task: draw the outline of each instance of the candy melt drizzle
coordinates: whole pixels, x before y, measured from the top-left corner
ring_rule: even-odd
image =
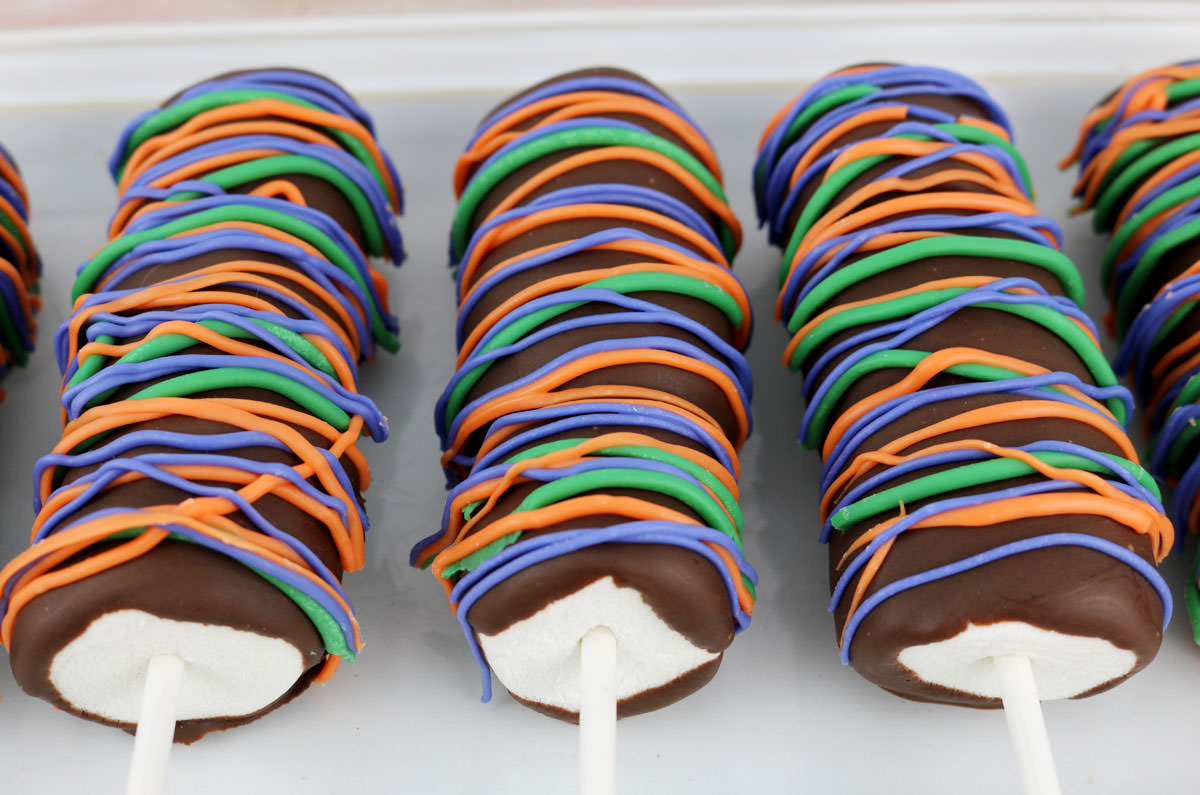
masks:
[[[1102,554],[1134,574],[1161,601],[1164,625],[1171,612],[1170,593],[1153,567],[1173,544],[1173,532],[1155,487],[1123,429],[1133,401],[1100,352],[1096,330],[1080,308],[1084,288],[1074,265],[1059,251],[1061,232],[1033,206],[1030,180],[1003,113],[976,83],[931,67],[875,65],[845,70],[823,79],[774,117],[763,136],[754,172],[759,217],[784,253],[776,311],[791,335],[783,363],[804,373],[803,442],[822,453],[821,538],[833,551],[830,611],[837,613],[842,660],[853,662],[856,641],[889,601],[1025,553],[1076,548]],[[884,678],[881,661],[869,660],[859,669],[882,685],[916,698],[951,700],[944,693]],[[916,537],[932,527],[962,535],[958,554],[929,552]],[[1063,532],[1023,530],[1046,516],[1069,521]],[[867,636],[899,632],[894,609]],[[1189,368],[1190,353],[1173,350],[1163,367]],[[1164,212],[1150,193],[1143,194],[1144,215]],[[986,705],[986,699],[965,695],[954,702]],[[1109,125],[1102,134],[1127,139]],[[994,529],[1008,541],[990,544]],[[982,623],[1005,618],[989,613]]]
[[[1200,467],[1196,453],[1196,419],[1200,412],[1200,315],[1196,311],[1200,282],[1197,242],[1200,238],[1200,63],[1188,62],[1148,70],[1124,82],[1110,97],[1092,109],[1082,121],[1076,146],[1061,165],[1079,164],[1079,176],[1073,191],[1079,201],[1075,211],[1092,210],[1094,230],[1112,234],[1103,259],[1103,280],[1110,302],[1109,329],[1122,343],[1115,363],[1118,371],[1129,376],[1144,410],[1145,428],[1152,441],[1149,456],[1152,473],[1174,487],[1170,506],[1175,523],[1195,534],[1200,528]],[[1186,592],[1186,602],[1198,644],[1200,640],[1200,597],[1195,569]]]
[[[110,164],[121,195],[105,244],[79,268],[73,311],[55,335],[55,351],[62,374],[63,439],[35,467],[36,508],[31,547],[0,570],[0,639],[12,644],[19,612],[40,596],[139,559],[165,543],[201,546],[249,568],[284,594],[314,624],[326,652],[318,679],[332,673],[341,657],[352,661],[363,643],[354,611],[340,583],[342,572],[362,568],[368,520],[360,500],[371,476],[359,438],[386,439],[388,423],[373,402],[357,392],[358,365],[370,357],[377,343],[394,350],[398,325],[388,310],[385,279],[367,257],[403,258],[395,219],[402,191],[393,166],[374,138],[369,117],[346,93],[323,77],[289,70],[259,70],[208,80],[133,121],[123,135]],[[303,538],[296,516],[328,536],[329,555]],[[161,503],[137,494],[172,495]]]
[[[470,613],[518,580],[549,564],[619,544],[631,558],[654,546],[685,550],[719,574],[730,636],[749,624],[757,575],[742,556],[742,514],[738,502],[738,450],[750,431],[751,377],[743,352],[752,328],[748,295],[728,267],[740,239],[740,227],[725,201],[720,170],[708,141],[673,102],[639,79],[601,70],[557,78],[503,105],[483,122],[457,163],[453,184],[460,199],[449,246],[459,304],[457,368],[434,411],[450,490],[440,530],[413,547],[412,564],[430,568],[443,586],[483,673],[484,699],[491,697],[491,672]],[[675,588],[664,573],[660,590]]]

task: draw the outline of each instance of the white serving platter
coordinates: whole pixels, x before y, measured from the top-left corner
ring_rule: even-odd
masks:
[[[1086,274],[1092,315],[1099,316],[1098,259],[1103,244],[1084,219],[1066,219],[1071,178],[1054,170],[1085,110],[1118,81],[1138,69],[1197,55],[1200,14],[1191,4],[1059,5],[905,5],[424,17],[0,34],[0,137],[24,169],[32,198],[33,228],[46,263],[39,349],[28,369],[8,375],[0,418],[0,509],[11,518],[0,538],[0,559],[8,560],[27,544],[33,461],[58,439],[57,376],[49,338],[66,315],[72,271],[102,240],[115,195],[103,164],[123,125],[134,113],[196,79],[233,67],[285,64],[317,69],[346,84],[371,112],[406,184],[407,211],[401,223],[410,257],[390,279],[405,347],[366,366],[362,385],[391,419],[392,439],[366,449],[376,479],[366,498],[374,522],[365,570],[346,578],[368,642],[357,664],[258,722],[175,749],[168,777],[169,793],[469,792],[477,789],[497,795],[571,792],[575,789],[576,729],[518,706],[501,690],[491,704],[479,704],[479,674],[433,576],[407,567],[409,546],[437,527],[444,494],[432,421],[434,400],[451,372],[453,301],[445,265],[452,163],[476,120],[507,92],[559,71],[600,62],[632,67],[669,89],[713,139],[726,173],[728,194],[748,233],[735,268],[749,289],[759,323],[750,356],[756,379],[755,433],[743,453],[747,555],[762,576],[755,621],[731,648],[715,681],[685,702],[618,724],[619,793],[1016,793],[1018,780],[1002,714],[904,702],[868,684],[838,662],[827,602],[825,550],[815,541],[817,455],[794,444],[800,416],[799,381],[778,364],[785,337],[770,315],[779,256],[753,224],[749,172],[758,135],[771,114],[810,80],[841,65],[870,60],[922,62],[954,68],[979,79],[1009,111],[1046,214],[1064,221],[1066,248]],[[1157,661],[1121,687],[1090,699],[1044,705],[1065,793],[1177,793],[1191,789],[1195,739],[1190,729],[1200,706],[1200,659],[1181,600]],[[122,791],[132,740],[124,733],[61,714],[22,693],[0,664],[0,786],[6,794]],[[1172,556],[1163,573],[1181,594],[1186,561]]]

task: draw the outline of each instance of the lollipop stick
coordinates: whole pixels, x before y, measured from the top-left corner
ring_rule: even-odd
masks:
[[[1057,795],[1061,792],[1029,658],[1022,655],[1006,655],[993,658],[1000,681],[1002,698],[1007,722],[1015,753],[1025,795]]]
[[[162,654],[151,658],[148,663],[141,710],[135,738],[126,795],[158,795],[162,794],[166,770],[174,735],[176,701],[184,669],[184,660],[173,654]]]
[[[580,758],[580,795],[613,795],[615,791],[616,737],[616,701],[615,692],[616,638],[607,627],[597,627],[590,630],[581,641],[581,696],[579,718]]]

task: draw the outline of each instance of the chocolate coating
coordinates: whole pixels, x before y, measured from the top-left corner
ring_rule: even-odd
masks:
[[[1056,546],[1011,556],[900,592],[879,603],[860,623],[849,650],[850,664],[868,680],[904,698],[976,707],[998,707],[999,701],[924,682],[897,660],[903,649],[948,640],[972,626],[1016,621],[1067,635],[1102,638],[1136,655],[1135,673],[1153,659],[1161,642],[1163,607],[1155,587],[1133,568],[1102,552],[1076,546]],[[865,591],[864,600],[899,581],[1016,541],[1063,531],[1091,535],[1132,551],[1153,566],[1155,555],[1150,538],[1104,515],[1064,515],[1049,517],[1036,516],[979,527],[930,527],[908,530],[896,536]],[[1077,376],[1087,385],[1098,382],[1080,354],[1063,337],[1031,320],[980,305],[959,310],[900,346],[907,350],[932,352],[958,346],[1007,356]],[[918,286],[933,280],[960,276],[1023,277],[1037,282],[1052,295],[1062,295],[1065,287],[1051,272],[1020,261],[977,256],[945,255],[925,258],[861,279],[833,296],[811,314]],[[1051,439],[1121,456],[1119,444],[1090,424],[1075,420],[1014,418],[929,437],[896,451],[901,456],[948,442],[975,439],[1011,448]],[[853,452],[873,451],[917,431],[975,409],[1031,399],[1027,396],[1001,392],[959,397],[920,406],[898,415],[860,440]],[[1043,480],[1041,474],[967,487],[876,514],[833,534],[829,551],[831,590],[862,549],[848,553],[855,541],[880,523],[941,499],[982,495]],[[843,217],[903,195],[897,190],[864,199],[854,194],[913,157],[892,155],[867,168],[843,186],[821,211]],[[964,177],[985,172],[969,162],[942,160],[909,172],[903,179],[914,181],[954,169],[965,174],[927,187],[923,194],[988,194],[997,192]],[[866,373],[853,382],[832,408],[833,419],[909,374],[908,368],[894,367]],[[981,105],[967,98],[912,94],[888,101],[936,108],[952,114],[986,118]],[[886,120],[853,128],[825,145],[825,152],[886,133],[896,122]],[[814,173],[786,220],[785,241],[828,174]],[[825,339],[803,364],[811,369],[827,350],[882,322],[864,322]],[[835,626],[844,627],[861,571],[857,572],[835,608]],[[876,491],[956,467],[942,463],[895,477]],[[876,463],[842,484],[833,502],[887,467]],[[932,389],[970,381],[965,377],[941,372],[925,386]],[[993,238],[1010,236],[987,228],[965,228],[952,234]],[[937,214],[973,215],[977,210],[961,209],[947,196]],[[835,357],[821,372],[806,373],[819,384],[852,350]],[[865,229],[926,212],[900,211],[870,222]],[[847,266],[870,255],[856,252],[845,260]],[[1120,678],[1097,686],[1092,693],[1112,687]]]
[[[36,596],[18,615],[13,630],[10,664],[18,684],[30,694],[90,720],[111,724],[110,720],[79,710],[60,695],[49,680],[49,665],[59,651],[81,635],[100,616],[119,610],[140,610],[160,618],[224,626],[282,640],[299,650],[305,671],[287,692],[269,706],[248,715],[178,721],[175,741],[190,744],[208,732],[245,724],[289,701],[309,686],[325,659],[325,644],[309,618],[292,599],[250,568],[229,557],[190,543],[167,538],[149,552],[111,569]],[[306,545],[340,580],[343,568],[326,525],[284,500],[267,494],[254,504],[264,517]],[[178,503],[191,495],[149,478],[106,489],[65,520],[70,522],[106,508],[134,508]],[[231,248],[146,268],[110,285],[109,289],[143,287],[190,273],[210,265],[243,259],[292,266],[284,258]],[[120,427],[110,439],[141,430],[161,430],[193,434],[231,432],[237,428],[180,414]],[[301,408],[276,392],[256,388],[237,388],[207,391],[198,395],[242,398]],[[242,447],[229,453],[252,460],[296,465],[301,462],[291,453],[268,447]],[[298,284],[281,277],[274,279],[335,318],[325,301]],[[118,401],[162,379],[156,378],[120,387],[107,401]],[[68,484],[99,466],[67,468],[62,481]],[[361,505],[357,472],[344,456],[341,461]],[[309,429],[287,423],[314,444],[327,447],[328,442]],[[199,343],[177,353],[217,353],[217,349]],[[255,293],[292,317],[296,311],[262,293]],[[129,452],[130,456],[171,449],[145,445]],[[227,515],[233,522],[252,527],[240,510]],[[90,549],[84,556],[103,552],[104,544]],[[132,732],[132,724],[113,724]],[[249,292],[242,288],[220,289]]]
[[[732,640],[736,628],[722,576],[708,560],[686,548],[663,544],[609,543],[580,550],[531,565],[496,584],[473,604],[467,618],[477,634],[495,635],[552,603],[606,577],[618,586],[634,588],[659,618],[700,648],[720,654]],[[665,336],[685,341],[712,355],[714,350],[698,336],[668,323],[640,323],[594,326],[569,330],[494,362],[469,393],[469,402],[589,342],[616,338],[633,340],[645,336]],[[682,396],[713,416],[728,437],[736,437],[735,409],[711,381],[678,368],[640,363],[604,367],[572,381],[563,388],[590,385],[649,387]],[[484,253],[476,273],[466,286],[482,281],[499,263],[529,251],[613,228],[631,228],[705,256],[685,240],[655,225],[597,217],[554,221],[535,228]],[[466,334],[478,326],[489,313],[523,289],[552,276],[647,261],[644,255],[598,250],[574,254],[508,278],[491,286],[464,320]],[[711,226],[716,220],[685,186],[658,169],[635,161],[607,161],[569,171],[529,197],[560,188],[606,182],[648,186],[677,198],[696,210]],[[621,701],[617,713],[622,717],[660,708],[698,690],[717,672],[720,657],[662,686]],[[631,294],[702,324],[728,343],[735,331],[727,317],[706,301],[674,293],[655,291]],[[558,153],[540,158],[513,173],[490,190],[474,215],[472,230],[519,184],[572,153]],[[632,426],[602,426],[564,432],[542,439],[580,438],[625,431],[639,433],[706,453],[705,446],[668,432]],[[535,485],[523,482],[507,489],[471,532],[475,534],[514,510]],[[527,537],[580,528],[601,528],[625,521],[624,517],[599,513],[524,532]],[[686,504],[653,490],[606,488],[601,494],[636,498],[697,517]],[[497,109],[541,86],[577,75],[612,75],[642,80],[623,70],[591,69],[557,76],[501,103]],[[589,315],[615,310],[600,303],[576,308],[548,322],[545,328]],[[518,698],[523,704],[554,717],[574,722],[576,714]],[[626,118],[678,144],[683,142],[642,118]],[[481,431],[466,447],[475,450],[486,433]],[[532,119],[519,126],[525,129],[538,119]]]
[[[1138,659],[1130,676],[1153,660],[1162,641],[1162,605],[1158,596],[1141,575],[1106,554],[1078,547],[1051,547],[999,560],[971,571],[920,586],[883,602],[860,625],[851,650],[851,666],[868,680],[893,693],[914,700],[986,708],[1003,707],[998,701],[920,681],[896,659],[904,648],[948,639],[965,630],[968,624],[985,625],[1002,621],[1017,621],[1069,635],[1104,638],[1119,648],[1132,650]],[[920,529],[902,535],[878,572],[868,593],[922,569],[967,557],[1008,542],[1061,531],[1085,532],[1127,547],[1148,560],[1153,559],[1148,540],[1105,517],[1083,515],[1030,518],[981,528],[953,527]],[[831,561],[837,560],[857,533],[852,531],[835,537],[830,550]],[[848,600],[843,600],[834,616],[839,627],[845,618]],[[1080,697],[1108,689],[1122,680],[1117,678]]]
[[[696,212],[711,225],[715,223],[715,217],[696,196],[673,176],[651,164],[639,160],[625,159],[604,159],[597,162],[581,165],[549,180],[535,189],[528,191],[515,206],[522,206],[539,197],[560,189],[580,185],[613,183],[631,185],[654,189],[681,201]],[[472,233],[509,195],[550,166],[568,159],[572,155],[590,150],[568,149],[546,155],[516,169],[502,179],[488,191],[475,209],[469,228]]]
[[[108,613],[120,610],[140,610],[162,618],[204,624],[217,624],[284,640],[299,650],[307,671],[288,692],[263,709],[248,715],[176,722],[175,742],[190,743],[213,731],[247,723],[286,703],[307,688],[325,656],[324,646],[313,624],[284,593],[250,569],[218,553],[190,544],[168,540],[135,560],[38,596],[22,609],[15,621],[10,663],[16,681],[27,693],[89,720],[117,726],[132,733],[137,726],[117,723],[82,711],[64,700],[49,680],[49,664],[60,650],[81,635],[92,621]]]

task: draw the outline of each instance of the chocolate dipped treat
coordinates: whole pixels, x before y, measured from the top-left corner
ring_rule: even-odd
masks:
[[[186,664],[177,707],[176,741],[191,742],[209,731],[247,722],[281,705],[355,655],[361,644],[355,613],[339,583],[344,572],[362,567],[367,523],[361,496],[370,478],[357,438],[386,439],[386,421],[372,401],[357,392],[357,369],[378,344],[395,349],[397,325],[387,308],[385,281],[366,256],[402,258],[394,220],[401,188],[362,111],[335,83],[304,71],[269,69],[224,76],[196,85],[132,122],[110,163],[121,193],[110,240],[81,266],[74,288],[75,308],[54,339],[62,374],[63,440],[36,466],[37,509],[32,546],[0,571],[0,628],[16,678],[25,690],[82,717],[130,729],[138,717],[145,666],[156,655],[175,654]]]
[[[41,261],[28,226],[28,196],[15,159],[0,145],[0,374],[14,365],[25,366],[33,348],[37,325],[34,315],[40,306],[38,283],[41,271]]]
[[[553,78],[507,100],[486,116],[460,158],[454,176],[460,199],[450,238],[458,301],[457,371],[435,407],[450,489],[441,530],[415,546],[413,563],[433,568],[483,670],[486,697],[493,671],[515,698],[539,711],[572,721],[579,710],[579,641],[594,626],[608,627],[617,638],[617,714],[624,716],[662,707],[700,688],[714,675],[727,645],[749,623],[755,574],[742,557],[737,452],[749,431],[750,374],[742,353],[751,325],[746,293],[728,268],[741,232],[724,198],[717,161],[707,141],[674,100],[636,75],[613,69],[590,69]]]
[[[1200,527],[1200,471],[1196,419],[1200,414],[1200,381],[1197,377],[1200,348],[1200,315],[1195,308],[1200,292],[1200,62],[1193,61],[1148,70],[1128,80],[1086,114],[1075,149],[1062,164],[1064,168],[1077,161],[1080,175],[1073,192],[1079,200],[1075,213],[1091,209],[1094,231],[1112,235],[1102,260],[1102,282],[1111,302],[1107,328],[1122,343],[1115,363],[1117,371],[1129,377],[1143,411],[1146,435],[1151,439],[1150,471],[1173,487],[1171,513],[1177,527],[1196,533]],[[1196,566],[1184,594],[1197,640],[1200,644],[1200,596]]]
[[[821,540],[830,546],[831,602],[842,659],[879,686],[907,698],[979,707],[999,707],[1000,688],[992,657],[1013,654],[1029,657],[1041,699],[1076,697],[1109,688],[1154,658],[1172,605],[1155,567],[1173,541],[1155,483],[1142,468],[1123,427],[1132,403],[1099,350],[1094,327],[1080,309],[1083,289],[1078,271],[1060,251],[1060,230],[1031,204],[1032,188],[1003,112],[979,86],[957,74],[929,67],[864,64],[826,76],[776,115],[764,135],[754,173],[757,207],[774,243],[784,249],[777,314],[792,335],[783,362],[804,375],[803,442],[822,451]]]

